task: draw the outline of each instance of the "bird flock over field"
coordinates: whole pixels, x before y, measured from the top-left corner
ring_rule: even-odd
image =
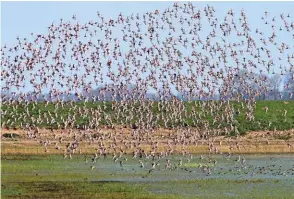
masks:
[[[130,151],[139,161],[140,166],[145,167],[142,158],[149,158],[152,170],[159,166],[155,159],[167,157],[178,147],[183,155],[191,155],[187,146],[199,143],[199,140],[211,140],[222,133],[227,134],[234,132],[238,134],[235,117],[244,110],[246,120],[253,121],[257,98],[268,94],[271,90],[271,76],[276,75],[286,79],[282,84],[287,93],[278,95],[280,100],[293,99],[293,91],[289,82],[294,81],[294,41],[294,25],[294,20],[291,13],[282,13],[276,17],[265,11],[260,17],[263,27],[252,27],[244,10],[237,12],[231,9],[225,13],[223,18],[216,17],[215,7],[207,5],[202,10],[192,3],[176,3],[164,10],[157,10],[126,16],[122,13],[107,20],[99,11],[96,18],[86,23],[81,23],[74,14],[70,20],[63,19],[48,26],[48,34],[38,34],[32,33],[26,38],[17,37],[14,45],[4,45],[1,49],[1,92],[2,106],[8,106],[8,110],[1,110],[2,128],[17,126],[26,131],[27,138],[38,140],[44,147],[45,151],[52,150],[63,151],[64,158],[70,158],[78,151],[82,152],[82,143],[88,143],[96,147],[90,160],[93,164],[100,157],[113,153],[113,161],[122,165],[127,159],[125,154]],[[40,124],[57,127],[61,133],[41,134]],[[212,142],[208,142],[209,153],[220,153],[219,148]],[[158,135],[157,130],[174,129],[174,134]],[[173,167],[168,157],[165,164],[167,169]],[[240,109],[234,109],[231,101],[240,104]],[[188,109],[184,101],[196,104]],[[205,173],[210,173],[210,167],[203,167]],[[245,158],[239,157],[238,161],[245,163]],[[287,110],[281,113],[281,117],[286,117]],[[264,114],[268,112],[269,107],[264,107]],[[78,123],[78,118],[87,122]],[[179,160],[178,165],[183,165],[183,160]],[[92,107],[88,104],[99,104]],[[209,160],[215,164],[216,160]]]

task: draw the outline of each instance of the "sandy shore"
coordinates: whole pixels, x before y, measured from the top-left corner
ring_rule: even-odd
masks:
[[[59,154],[63,155],[66,144],[72,141],[74,135],[80,138],[80,144],[76,153],[85,154],[93,154],[97,150],[99,140],[91,141],[87,139],[81,139],[83,132],[76,130],[55,130],[51,131],[46,129],[39,130],[37,139],[29,139],[24,130],[13,130],[1,129],[1,135],[2,139],[1,148],[1,154]],[[270,131],[250,132],[246,135],[241,137],[232,137],[218,136],[213,138],[214,147],[217,151],[217,153],[229,153],[227,152],[243,154],[268,153],[294,153],[294,129],[287,131]],[[135,141],[131,135],[131,129],[104,129],[99,131],[98,135],[104,135],[105,137],[103,142],[106,147],[110,147],[113,142],[113,137],[106,137],[113,134],[117,139],[117,144],[116,151],[110,149],[109,153],[119,152],[120,147],[125,147],[124,150],[127,153],[131,153],[136,149],[132,147],[126,147],[121,143],[126,141],[138,144],[136,139]],[[158,141],[158,147],[157,151],[165,151],[169,150],[168,142],[172,143],[173,138],[177,137],[178,133],[176,130],[160,129],[148,135],[149,139]],[[209,152],[209,143],[207,140],[197,139],[198,140],[186,144],[184,147],[189,153],[200,154]],[[180,144],[171,146],[173,153],[182,153],[182,147]],[[145,141],[141,143],[141,148],[147,151],[151,151],[151,146],[149,142]],[[2,136],[6,133],[11,133],[18,134],[20,137],[16,139],[6,138]],[[40,142],[42,140],[50,140],[51,143],[48,148],[46,153],[44,147]],[[55,142],[60,146],[59,150],[55,149]],[[63,137],[62,143],[59,143],[58,137]],[[96,132],[89,131],[88,134],[94,135]],[[282,139],[287,136],[291,139]],[[211,138],[210,143],[213,142]]]

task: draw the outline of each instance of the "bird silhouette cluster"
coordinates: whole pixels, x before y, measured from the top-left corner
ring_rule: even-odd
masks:
[[[265,98],[272,90],[271,76],[276,75],[283,79],[283,87],[286,92],[279,94],[279,100],[293,99],[294,63],[294,22],[292,16],[286,12],[274,17],[269,12],[263,12],[260,17],[263,27],[252,27],[244,10],[238,13],[231,9],[222,18],[216,17],[216,8],[208,5],[199,10],[193,3],[176,3],[164,10],[158,10],[126,16],[121,13],[117,16],[107,19],[97,12],[97,18],[82,25],[74,14],[70,20],[63,19],[50,25],[46,34],[32,34],[26,38],[16,38],[15,45],[4,45],[1,49],[1,92],[2,106],[7,108],[1,110],[2,128],[17,127],[27,131],[27,138],[40,139],[46,150],[55,142],[55,149],[60,150],[64,134],[54,136],[53,141],[48,138],[44,139],[40,137],[40,126],[53,127],[69,133],[71,141],[64,148],[65,157],[71,156],[82,141],[89,140],[98,146],[93,161],[100,155],[111,153],[122,153],[127,149],[131,149],[135,157],[149,152],[142,150],[141,146],[150,145],[150,155],[159,152],[159,138],[152,135],[159,129],[176,129],[175,135],[166,135],[170,140],[163,139],[167,147],[164,152],[172,153],[172,148],[177,145],[181,146],[184,153],[188,153],[187,144],[196,143],[198,139],[208,139],[221,134],[239,133],[237,117],[242,111],[245,120],[254,121],[254,112],[256,108],[256,100]],[[113,129],[113,133],[103,134],[104,128]],[[129,135],[123,133],[123,128],[131,128]],[[217,152],[212,143],[208,150]],[[280,116],[286,117],[287,109]],[[264,106],[265,115],[269,108]],[[233,104],[239,104],[238,108],[234,108]]]

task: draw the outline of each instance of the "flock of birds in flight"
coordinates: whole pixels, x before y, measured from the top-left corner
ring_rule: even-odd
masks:
[[[48,28],[48,34],[31,34],[30,38],[17,38],[16,45],[4,45],[1,49],[1,77],[2,105],[9,106],[9,110],[1,110],[2,127],[14,126],[18,124],[27,131],[26,137],[39,140],[47,152],[52,142],[56,150],[64,150],[64,158],[71,158],[82,141],[89,141],[98,146],[91,160],[94,163],[101,156],[114,153],[113,160],[122,164],[127,159],[123,157],[127,150],[133,151],[133,158],[139,158],[140,167],[144,167],[143,157],[153,159],[151,166],[154,170],[158,165],[155,160],[171,155],[174,147],[181,146],[183,155],[190,155],[187,146],[196,143],[201,139],[209,139],[221,133],[239,132],[235,125],[235,115],[240,113],[240,110],[235,110],[229,100],[234,100],[241,104],[241,108],[245,113],[247,120],[254,121],[254,111],[256,107],[256,98],[271,91],[270,77],[274,75],[284,76],[292,74],[287,80],[294,81],[294,44],[286,41],[294,41],[294,21],[289,13],[274,17],[266,11],[261,17],[264,27],[252,28],[244,9],[238,14],[232,9],[227,12],[223,19],[217,18],[215,7],[207,5],[204,9],[198,9],[191,3],[175,4],[165,10],[125,16],[121,13],[115,18],[106,19],[97,11],[97,19],[81,24],[74,14],[69,22],[61,18],[59,23],[52,23]],[[70,134],[53,135],[53,141],[47,137],[42,140],[39,128],[40,124],[54,125]],[[170,139],[157,140],[157,136],[152,136],[158,127],[176,129],[176,134]],[[174,93],[188,101],[201,99],[188,111],[183,101],[175,98]],[[217,147],[211,142],[208,147],[211,153],[219,153]],[[115,133],[103,134],[103,125],[113,129]],[[279,95],[280,99],[288,98],[293,99],[293,91],[288,91],[287,96]],[[133,128],[127,136],[123,132],[123,127]],[[166,149],[159,153],[159,143],[165,143]],[[170,160],[166,158],[166,168],[173,168]],[[72,141],[62,147],[67,135]],[[150,145],[150,151],[142,150],[142,145]],[[78,118],[89,122],[78,125]],[[210,174],[210,167],[203,167],[203,171]],[[283,86],[286,91],[291,84],[284,82]],[[246,158],[237,157],[237,161],[244,163]],[[92,107],[87,104],[96,102],[101,105]],[[153,100],[147,95],[151,92],[155,93]],[[44,103],[45,109],[40,108],[40,101]],[[212,100],[217,94],[219,101]],[[179,167],[184,163],[179,159]],[[265,114],[269,107],[264,107]],[[45,107],[53,107],[51,111]],[[211,124],[208,118],[213,118]],[[209,160],[215,164],[216,160]],[[81,101],[79,106],[76,101]],[[188,118],[192,123],[187,123]],[[75,131],[75,127],[81,130]],[[286,109],[283,116],[287,114]]]

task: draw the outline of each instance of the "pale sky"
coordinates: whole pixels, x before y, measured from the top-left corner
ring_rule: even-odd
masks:
[[[95,21],[97,18],[97,10],[106,18],[116,18],[121,11],[124,16],[139,13],[153,12],[157,10],[161,11],[172,6],[174,2],[90,2],[71,2],[1,2],[1,47],[5,44],[12,45],[16,43],[16,37],[19,36],[20,38],[29,37],[31,32],[35,34],[47,34],[47,28],[53,21],[56,25],[62,17],[66,21],[71,20],[72,15],[75,14],[80,23],[85,23],[91,20]],[[258,27],[263,33],[267,30],[263,30],[264,24],[261,18],[265,11],[268,11],[270,17],[277,16],[278,19],[281,13],[288,14],[290,12],[293,18],[294,14],[294,2],[193,2],[196,10],[200,9],[202,10],[207,5],[213,6],[216,11],[215,15],[221,19],[227,14],[228,10],[233,9],[238,16],[242,8],[244,9],[247,16],[249,24],[253,32]],[[278,37],[282,38],[283,42],[294,45],[293,38],[283,36],[284,33],[279,33]]]
[[[121,12],[125,15],[128,15],[132,13],[142,13],[157,10],[163,10],[169,6],[172,6],[173,2],[111,2],[72,2],[68,1],[62,2],[50,2],[1,2],[2,6],[1,15],[1,20],[2,45],[15,42],[15,38],[18,36],[23,37],[29,37],[30,32],[41,33],[47,33],[47,27],[53,22],[59,22],[60,17],[66,20],[70,20],[73,14],[76,14],[78,19],[82,22],[86,22],[95,19],[97,11],[103,14],[106,18],[116,16]],[[281,13],[294,13],[294,2],[192,2],[196,7],[203,8],[208,4],[215,7],[217,15],[225,15],[228,10],[232,8],[234,11],[239,13],[243,7],[249,18],[249,24],[258,27],[261,22],[260,17],[263,12],[267,11],[272,15],[279,15]]]

